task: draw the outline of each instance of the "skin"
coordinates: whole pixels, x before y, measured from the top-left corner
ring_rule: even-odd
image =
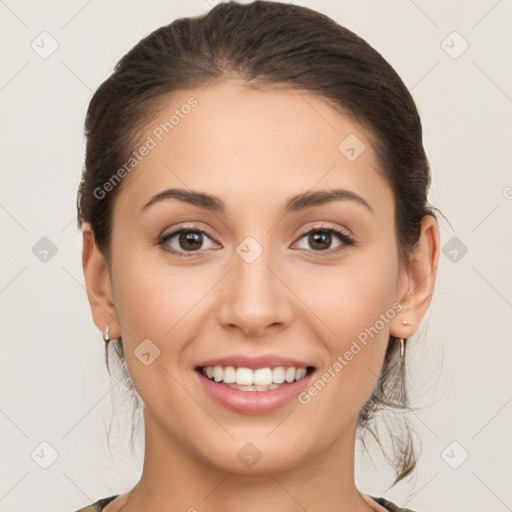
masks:
[[[89,223],[83,226],[83,269],[94,322],[102,332],[108,323],[111,338],[122,336],[128,366],[136,389],[144,403],[146,445],[143,474],[134,489],[111,502],[105,511],[176,510],[210,512],[272,512],[325,511],[354,512],[386,510],[357,490],[354,481],[354,445],[358,412],[370,396],[382,366],[389,335],[408,338],[415,333],[431,302],[439,254],[439,237],[436,219],[426,215],[421,224],[421,236],[407,269],[400,267],[395,236],[393,192],[380,174],[368,133],[318,97],[291,89],[254,89],[233,78],[209,86],[175,93],[154,123],[149,123],[145,136],[194,95],[199,104],[125,177],[113,213],[112,262],[108,263],[98,249]],[[274,412],[252,415],[231,411],[217,404],[204,392],[192,368],[206,359],[242,353],[252,355],[275,353],[311,362],[320,376],[349,347],[357,335],[398,302],[403,308],[306,406],[294,400]],[[296,194],[330,188],[348,189],[364,198],[374,213],[355,201],[345,200],[283,215],[286,199]],[[141,213],[140,208],[154,195],[168,188],[183,188],[219,196],[226,204],[226,213],[213,213],[175,199],[159,202]],[[199,256],[191,256],[176,236],[166,245],[186,254],[179,258],[157,245],[158,237],[192,222],[206,231]],[[304,233],[324,225],[352,235],[355,245],[346,245],[334,235],[321,252]],[[337,147],[352,132],[367,146],[355,161],[349,161]],[[262,255],[249,264],[234,250],[249,235],[263,247]],[[150,339],[160,350],[160,356],[147,367],[133,353],[143,339]],[[236,453],[250,440],[263,455],[251,469],[242,464]]]

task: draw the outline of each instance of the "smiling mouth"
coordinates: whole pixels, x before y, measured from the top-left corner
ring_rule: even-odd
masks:
[[[243,391],[267,391],[279,388],[301,380],[315,371],[315,367],[311,366],[299,368],[289,367],[259,368],[254,370],[249,368],[228,366],[224,367],[218,366],[212,366],[204,367],[200,366],[195,369],[204,377],[217,384]]]

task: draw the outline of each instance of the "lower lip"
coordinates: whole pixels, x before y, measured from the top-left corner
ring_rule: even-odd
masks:
[[[309,373],[301,380],[286,384],[274,389],[265,391],[243,391],[234,389],[222,384],[219,384],[210,380],[199,371],[195,371],[203,386],[208,395],[219,404],[231,410],[242,413],[249,414],[260,414],[273,411],[280,408],[295,399],[309,384],[315,371]]]

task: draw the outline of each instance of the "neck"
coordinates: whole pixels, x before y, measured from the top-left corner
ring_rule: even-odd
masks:
[[[218,467],[185,448],[183,442],[170,436],[154,416],[145,409],[145,452],[142,476],[136,486],[123,500],[122,512],[132,512],[149,509],[155,512],[178,510],[197,512],[204,510],[230,512],[262,512],[294,512],[306,510],[310,512],[332,511],[341,512],[367,512],[384,509],[359,493],[354,483],[354,458],[355,422],[350,424],[331,446],[293,466],[276,469],[259,465],[261,469],[256,471],[257,463],[248,474]]]

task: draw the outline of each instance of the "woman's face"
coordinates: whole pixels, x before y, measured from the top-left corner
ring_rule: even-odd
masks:
[[[233,79],[174,95],[165,110],[147,128],[138,147],[145,145],[125,178],[113,212],[111,283],[119,333],[122,337],[129,370],[135,386],[145,405],[146,428],[203,461],[233,472],[285,469],[325,452],[328,447],[343,449],[350,445],[358,414],[377,382],[390,333],[398,323],[399,303],[409,289],[408,275],[400,271],[396,244],[393,192],[377,171],[377,160],[366,131],[316,97],[290,89],[257,90]],[[223,357],[222,366],[268,368],[279,381],[279,366],[293,366],[276,358],[293,358],[296,367],[315,367],[297,384],[285,383],[269,391],[244,391],[208,381],[196,368]],[[185,193],[212,196],[224,206],[213,209],[214,201],[185,201]],[[145,207],[154,197],[169,189],[180,189],[184,195],[158,200]],[[315,194],[335,190],[347,191],[322,202]],[[268,378],[268,369],[253,374],[242,371],[237,376]],[[164,236],[180,229],[184,230],[158,243]],[[215,371],[229,381],[232,373]],[[311,194],[311,200],[291,198]]]

